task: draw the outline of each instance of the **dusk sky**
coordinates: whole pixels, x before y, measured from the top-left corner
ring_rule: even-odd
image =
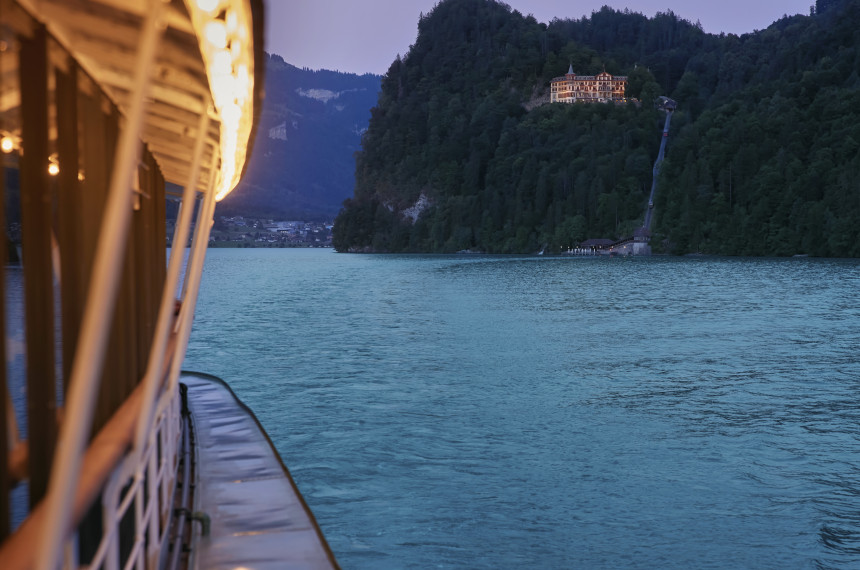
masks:
[[[300,67],[320,68],[359,73],[385,73],[397,54],[405,54],[416,37],[419,14],[430,12],[438,0],[270,0],[266,3],[267,11],[266,49],[283,57],[287,62]],[[605,5],[618,9],[626,8],[652,17],[659,11],[671,10],[681,17],[694,23],[699,20],[706,32],[742,34],[766,27],[786,14],[807,14],[814,0],[675,0],[507,0],[507,4],[524,14],[532,13],[539,22],[548,22],[554,18],[580,18]]]

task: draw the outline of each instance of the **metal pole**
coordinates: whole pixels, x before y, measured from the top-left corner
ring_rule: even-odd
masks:
[[[182,288],[180,298],[184,300],[187,294],[189,271],[191,269],[193,260],[199,250],[198,245],[202,235],[206,221],[206,215],[204,207],[210,186],[213,190],[218,186],[211,183],[214,179],[213,173],[217,162],[214,158],[219,154],[213,150],[213,162],[210,169],[210,183],[199,207],[195,232],[192,242],[191,249],[183,278]],[[175,330],[179,331],[179,325],[178,321]]]
[[[8,396],[6,361],[6,343],[2,342],[0,346],[0,386],[0,542],[4,541],[10,532],[10,497],[8,479],[8,451],[11,447],[7,422],[8,409],[6,404]],[[2,155],[0,155],[0,227],[6,228],[5,203],[6,198],[5,183],[5,172]],[[0,278],[0,323],[6,323],[6,301],[5,272]],[[0,235],[0,267],[6,267],[7,247],[6,233],[4,230]],[[0,80],[2,80],[2,69],[0,69]]]
[[[205,136],[209,122],[208,114],[204,106],[198,122],[198,136],[195,146],[192,165],[183,194],[179,223],[175,233],[175,238],[172,244],[167,276],[163,289],[154,339],[150,351],[146,372],[143,379],[144,391],[142,406],[136,429],[135,448],[138,454],[142,453],[147,439],[147,434],[151,424],[158,386],[161,380],[165,352],[173,319],[177,286],[180,275],[184,246],[187,240],[193,208],[192,207],[205,145]]]
[[[21,38],[19,60],[23,154],[20,161],[21,208],[23,269],[25,288],[25,328],[27,375],[27,400],[29,435],[28,465],[30,478],[29,494],[31,509],[44,497],[47,489],[56,440],[54,281],[51,236],[53,196],[47,174],[48,154],[48,61],[47,32],[44,25],[37,25],[30,38]]]
[[[96,256],[70,381],[67,407],[57,448],[46,501],[46,510],[52,514],[42,532],[35,566],[42,570],[54,570],[58,565],[65,536],[69,530],[72,504],[79,479],[82,456],[91,426],[92,414],[103,364],[108,331],[115,302],[133,203],[131,176],[138,163],[145,99],[159,39],[163,31],[162,15],[165,5],[161,0],[150,0],[150,7],[142,28],[135,68],[136,72],[127,123],[119,142],[115,157],[108,200],[102,221]]]
[[[106,546],[106,550],[103,563],[99,565],[107,570],[118,570],[120,561],[119,542],[119,533],[116,527],[120,516],[118,512],[119,494],[118,473],[114,472],[103,494],[102,517],[103,532],[107,537]]]
[[[0,346],[0,388],[0,542],[5,541],[11,530],[10,518],[11,510],[10,496],[8,480],[9,476],[8,452],[11,447],[7,424],[7,414],[14,417],[14,412],[9,414],[7,404],[8,395],[6,361],[6,343],[2,342]],[[4,156],[0,153],[0,228],[6,228],[5,200],[6,201]],[[6,318],[6,290],[5,273],[0,276],[0,321],[5,328]],[[7,235],[4,230],[0,235],[0,267],[5,267],[7,255]],[[3,78],[2,59],[0,59],[0,93],[3,92]],[[2,117],[0,117],[0,126],[2,126]],[[4,9],[0,5],[0,13]]]
[[[183,297],[176,344],[176,354],[185,354],[190,334],[191,325],[193,321],[202,273],[214,212],[216,189],[215,176],[211,176],[209,187],[205,195],[204,202],[201,206],[202,210],[198,223],[199,225],[192,252],[186,272],[185,293]],[[183,360],[178,358],[173,361],[170,372],[169,390],[174,390]]]
[[[80,279],[77,272],[82,270],[76,253],[80,245],[76,225],[81,218],[79,196],[81,184],[78,178],[79,169],[78,116],[78,66],[72,59],[68,72],[57,70],[55,74],[56,87],[57,137],[58,157],[61,168],[58,178],[57,215],[58,235],[61,257],[61,279],[62,355],[63,387],[67,389],[80,322],[80,311],[76,308],[79,297],[78,286]]]

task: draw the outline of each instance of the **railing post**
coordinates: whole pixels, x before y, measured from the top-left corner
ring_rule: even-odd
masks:
[[[77,225],[81,219],[79,170],[78,119],[78,78],[77,63],[69,57],[69,71],[56,70],[57,144],[59,166],[57,206],[58,238],[61,255],[61,291],[63,375],[64,388],[68,385],[81,317],[78,302],[80,298],[78,272],[82,270],[78,251],[81,245],[78,236]]]
[[[164,356],[174,315],[175,297],[181,269],[182,259],[189,231],[200,167],[202,160],[209,118],[204,104],[198,123],[198,137],[195,144],[193,162],[183,194],[179,220],[175,230],[174,241],[172,245],[167,275],[163,288],[155,334],[151,347],[144,380],[144,396],[142,408],[136,429],[135,442],[136,449],[142,449],[151,424],[157,398],[157,390],[163,379]]]
[[[56,411],[54,317],[54,282],[51,245],[52,221],[52,199],[48,177],[48,84],[47,31],[44,25],[40,24],[35,27],[31,38],[20,37],[20,80],[22,127],[21,186],[22,248],[25,290],[26,339],[27,353],[27,383],[30,492],[30,507],[34,507],[44,495],[47,489],[56,439]]]
[[[118,570],[120,561],[119,542],[120,538],[118,509],[120,492],[119,491],[118,474],[115,470],[106,487],[102,497],[102,524],[104,531],[103,540],[107,539],[106,551],[103,563],[99,566],[107,570]]]
[[[147,493],[151,505],[147,505],[145,510],[149,510],[149,520],[142,522],[145,526],[144,530],[147,534],[149,543],[146,555],[146,564],[148,568],[153,568],[158,559],[159,539],[161,523],[161,498],[158,492],[157,480],[159,468],[155,450],[157,446],[157,434],[153,434],[149,441],[149,456],[145,463],[147,474]]]
[[[135,453],[141,458],[148,445],[152,454],[152,446],[157,443],[150,432],[158,412],[158,388],[162,385],[165,353],[174,317],[175,297],[181,270],[182,261],[193,211],[193,207],[209,122],[206,106],[202,104],[192,164],[183,194],[177,225],[175,229],[166,278],[163,287],[155,330],[143,379],[144,395],[135,435]],[[148,520],[147,525],[150,539],[147,551],[147,565],[157,561],[159,544],[159,528]],[[156,489],[153,479],[158,470],[154,471],[150,470],[150,490]],[[146,463],[150,466],[154,464],[153,460]],[[160,517],[160,511],[156,514]]]
[[[1,342],[0,347],[0,542],[6,539],[10,531],[10,515],[9,470],[8,460],[9,440],[7,425],[7,403],[8,391],[6,373],[6,342]],[[6,295],[5,270],[7,254],[7,240],[5,214],[5,172],[2,154],[0,154],[0,228],[4,228],[0,235],[0,268],[3,268],[3,272],[0,276],[0,322],[5,328],[6,318]],[[0,69],[0,84],[2,84],[2,69]]]
[[[133,552],[137,546],[145,544],[145,536],[146,530],[144,517],[146,508],[146,504],[144,500],[144,479],[139,464],[136,464],[134,476],[136,487],[134,494],[134,530],[135,528]],[[133,566],[137,568],[142,568],[141,560],[145,557],[145,553],[143,548],[137,548],[137,561]]]
[[[208,241],[212,225],[215,203],[216,190],[215,177],[213,176],[207,189],[198,219],[198,225],[186,273],[180,316],[177,326],[178,331],[176,345],[177,354],[185,354],[189,338],[202,276],[203,265],[208,246]],[[182,363],[182,359],[174,359],[170,372],[169,389],[174,389],[177,383]]]
[[[63,557],[64,557],[64,568],[72,568],[79,565],[79,553],[77,536],[76,534],[65,541]]]
[[[59,562],[62,545],[69,528],[73,496],[79,480],[82,455],[90,432],[93,408],[104,360],[106,341],[117,293],[132,207],[131,175],[137,167],[140,150],[140,133],[142,128],[145,100],[159,38],[163,32],[162,15],[165,5],[161,0],[150,0],[150,7],[141,29],[134,84],[125,127],[116,152],[108,200],[103,217],[95,260],[67,397],[67,409],[52,472],[46,507],[52,514],[43,530],[37,556],[37,569],[54,570]]]

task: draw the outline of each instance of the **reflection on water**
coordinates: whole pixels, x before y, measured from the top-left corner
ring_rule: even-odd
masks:
[[[847,567],[860,565],[860,359],[860,262],[839,260],[653,259],[582,260],[550,258],[338,255],[326,250],[212,250],[209,257],[186,367],[219,375],[255,410],[285,459],[339,559],[345,568],[614,568],[618,567],[725,568]]]
[[[26,411],[27,407],[26,376],[26,358],[23,271],[21,265],[7,265],[5,269],[6,313],[6,344],[7,386],[13,405],[18,433],[21,439],[27,439],[27,430]],[[12,528],[17,528],[27,515],[29,490],[26,481],[13,489],[10,499],[11,507]]]
[[[26,438],[27,428],[25,419],[26,407],[26,366],[23,277],[23,271],[20,265],[10,265],[5,268],[6,308],[6,342],[7,380],[10,394],[14,403],[17,424],[22,438]]]
[[[6,316],[6,346],[7,384],[15,415],[15,428],[20,439],[26,441],[28,433],[27,408],[27,383],[25,297],[24,273],[22,265],[15,263],[5,266]],[[54,311],[55,329],[54,333],[55,347],[55,381],[57,406],[62,407],[64,401],[62,369],[61,318],[60,290],[59,283],[55,281],[55,304]],[[28,484],[25,480],[11,492],[11,523],[13,529],[20,525],[29,512],[29,495]]]

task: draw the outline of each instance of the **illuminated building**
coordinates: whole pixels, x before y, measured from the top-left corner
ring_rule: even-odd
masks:
[[[579,76],[575,74],[571,65],[566,75],[554,78],[551,83],[551,93],[550,102],[572,103],[579,102],[603,103],[610,102],[621,102],[626,101],[625,94],[627,83],[627,76],[613,76],[604,71],[595,76]]]

